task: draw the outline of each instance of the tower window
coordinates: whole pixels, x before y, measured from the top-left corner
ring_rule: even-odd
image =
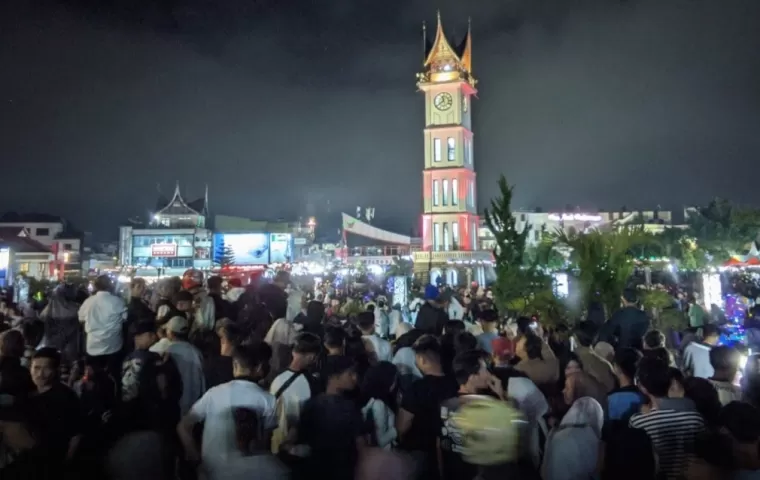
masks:
[[[439,184],[438,180],[434,180],[433,183],[432,187],[433,191],[432,193],[433,201],[433,206],[438,206],[439,204]]]
[[[453,248],[457,250],[460,248],[459,245],[459,226],[458,222],[453,222],[452,225],[452,232]]]
[[[445,180],[442,180],[442,205],[444,206],[448,206],[449,182],[447,179],[443,179]]]
[[[448,161],[455,161],[456,159],[456,143],[454,138],[452,137],[448,137],[447,142],[447,155]]]
[[[471,181],[468,184],[468,206],[471,208],[475,208],[475,196],[474,183],[475,182]]]
[[[436,251],[440,250],[440,241],[441,227],[440,223],[435,222],[433,226],[433,244],[432,246],[434,251]]]
[[[443,223],[443,244],[444,248],[442,248],[446,251],[450,250],[450,243],[449,228],[449,224],[447,223]]]
[[[465,164],[469,165],[470,163],[470,153],[469,149],[470,141],[469,139],[465,139],[464,142],[464,147]]]
[[[435,162],[440,162],[442,159],[441,140],[440,138],[437,138],[433,139],[433,148],[434,152],[433,153]]]
[[[451,202],[452,206],[457,206],[458,204],[458,198],[459,194],[458,189],[458,179],[454,178],[451,183],[452,187],[452,191]]]

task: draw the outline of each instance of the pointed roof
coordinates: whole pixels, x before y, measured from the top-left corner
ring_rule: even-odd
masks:
[[[445,34],[441,18],[440,11],[438,11],[436,32],[432,44],[428,43],[424,23],[423,31],[425,50],[425,55],[423,64],[424,70],[418,77],[422,83],[427,82],[442,82],[463,79],[473,85],[477,82],[472,76],[472,45],[471,22],[468,20],[468,32],[461,42],[457,44],[450,41]]]
[[[205,215],[204,211],[205,205],[204,199],[197,200],[189,203],[182,198],[180,191],[179,182],[177,182],[173,196],[168,202],[163,202],[163,206],[159,205],[157,208],[156,215]],[[162,198],[159,198],[159,202],[161,202]]]

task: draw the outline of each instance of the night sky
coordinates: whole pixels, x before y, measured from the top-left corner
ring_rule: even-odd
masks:
[[[8,0],[0,2],[0,159],[2,163],[0,210],[61,214],[102,239],[117,238],[116,226],[132,215],[147,216],[157,197],[157,183],[169,195],[178,179],[190,199],[200,196],[207,181],[213,213],[240,215],[257,219],[316,214],[323,223],[337,224],[339,211],[354,212],[356,205],[376,207],[376,224],[407,234],[421,211],[423,98],[414,85],[422,60],[421,21],[428,22],[428,35],[434,34],[436,8],[440,8],[447,33],[459,41],[472,15],[474,74],[479,80],[479,99],[473,105],[480,208],[496,191],[496,177],[503,172],[517,187],[515,207],[554,209],[569,205],[605,209],[649,207],[677,208],[718,195],[742,202],[760,203],[755,172],[760,154],[760,3],[756,0],[604,0],[382,0]]]

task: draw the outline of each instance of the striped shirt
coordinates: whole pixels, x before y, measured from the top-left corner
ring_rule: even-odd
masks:
[[[692,402],[678,402],[684,399],[661,399],[661,409],[651,411],[647,413],[639,413],[632,416],[629,423],[630,427],[642,429],[649,435],[659,460],[661,477],[669,480],[679,478],[685,470],[693,450],[695,437],[705,429],[704,421],[700,414],[693,409],[683,409],[684,405]]]

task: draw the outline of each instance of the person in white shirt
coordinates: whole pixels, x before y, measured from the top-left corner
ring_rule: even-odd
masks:
[[[710,350],[719,343],[720,333],[718,327],[712,324],[708,324],[703,327],[703,342],[694,341],[688,344],[684,350],[683,361],[683,369],[689,375],[695,377],[708,379],[713,376],[714,370],[710,362]]]
[[[362,333],[362,338],[368,351],[373,352],[377,361],[391,361],[392,355],[392,348],[389,342],[379,337],[375,332],[375,315],[371,312],[367,311],[359,314],[357,318],[357,324]]]
[[[190,330],[189,321],[184,317],[177,316],[170,319],[166,326],[167,337],[171,342],[166,350],[176,365],[182,380],[182,395],[180,401],[180,410],[182,415],[186,414],[197,400],[205,393],[205,376],[203,370],[203,358],[201,352],[187,340]]]
[[[365,402],[362,408],[362,414],[369,424],[374,425],[374,431],[369,433],[373,436],[373,445],[383,449],[390,450],[397,437],[397,432],[395,426],[395,415],[392,407],[395,403],[398,370],[391,362],[381,362],[369,368],[365,374],[360,390],[361,398]]]
[[[260,425],[265,437],[277,426],[276,403],[274,396],[262,389],[256,382],[265,376],[272,353],[270,347],[264,343],[237,347],[233,355],[233,370],[235,379],[208,390],[193,406],[180,422],[177,428],[178,435],[190,460],[202,462],[211,479],[221,478],[226,463],[240,458],[242,454],[237,446],[235,424],[233,415],[236,408],[241,407],[255,410],[259,414]],[[193,437],[193,429],[196,424],[204,421],[202,444],[200,450]]]
[[[381,295],[377,300],[377,304],[373,310],[375,325],[375,334],[382,338],[388,338],[390,333],[390,321],[386,305],[387,301],[386,297]]]
[[[113,285],[110,278],[106,275],[101,275],[93,282],[96,293],[85,300],[79,310],[78,315],[80,321],[83,325],[86,335],[86,352],[89,357],[107,357],[107,363],[116,370],[112,374],[119,374],[121,363],[119,356],[123,347],[123,326],[127,316],[127,307],[125,301],[112,293]]]
[[[291,429],[296,428],[301,410],[305,402],[318,393],[317,383],[313,378],[309,371],[316,363],[322,350],[321,339],[316,335],[309,333],[302,333],[296,338],[292,353],[292,360],[287,370],[279,374],[272,382],[270,389],[270,393],[275,396],[277,412],[278,426],[273,433],[271,445],[272,453],[277,454],[281,444],[287,437]]]

